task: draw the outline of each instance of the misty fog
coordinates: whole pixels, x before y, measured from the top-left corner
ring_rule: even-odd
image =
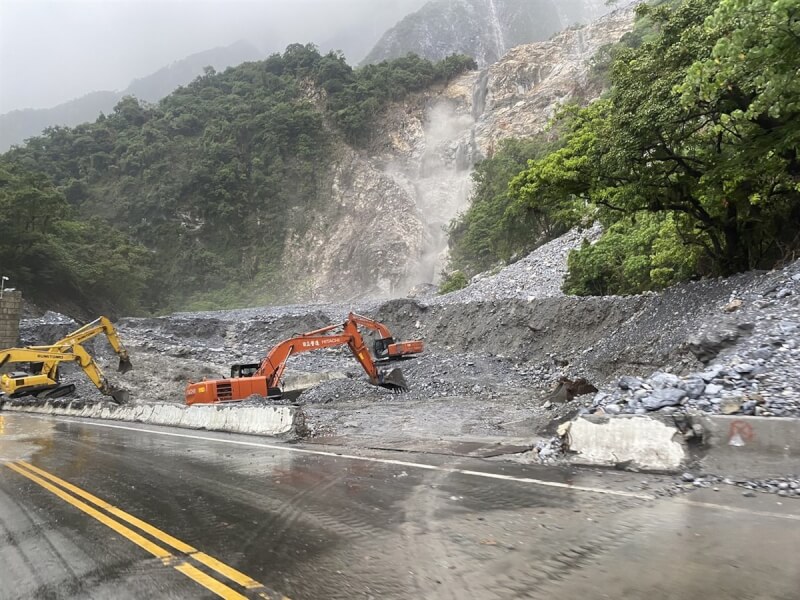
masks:
[[[49,107],[96,90],[117,90],[125,88],[133,79],[145,76],[188,55],[245,39],[267,54],[283,50],[290,43],[316,43],[322,50],[342,49],[351,64],[356,64],[387,29],[407,14],[418,9],[427,0],[41,0],[0,0],[0,114],[16,109]]]

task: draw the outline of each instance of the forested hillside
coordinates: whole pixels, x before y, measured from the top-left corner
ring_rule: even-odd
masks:
[[[597,58],[596,73],[609,79],[610,89],[602,99],[585,108],[566,108],[555,122],[548,140],[508,143],[476,170],[477,191],[471,207],[451,228],[452,268],[472,273],[538,245],[565,228],[599,219],[607,229],[600,241],[571,254],[565,291],[580,294],[634,293],[663,287],[691,277],[728,274],[753,268],[770,268],[800,254],[800,79],[796,76],[800,57],[800,7],[791,0],[686,0],[639,6],[637,29]]]
[[[130,95],[147,102],[157,102],[181,85],[187,84],[203,72],[204,67],[211,65],[218,70],[250,60],[255,60],[265,55],[247,42],[240,42],[194,54],[173,63],[149,75],[132,81],[128,87],[120,91],[96,91],[49,108],[16,110],[0,115],[0,151],[5,151],[13,145],[22,144],[26,139],[40,134],[49,126],[74,126],[80,123],[94,121],[100,113],[109,113],[123,97]]]
[[[3,156],[1,259],[4,271],[33,296],[60,293],[136,313],[195,305],[211,293],[218,305],[291,299],[292,284],[281,271],[281,257],[287,234],[302,235],[315,207],[327,200],[318,188],[336,145],[368,143],[371,125],[386,103],[475,67],[471,58],[454,56],[435,64],[413,56],[353,70],[339,54],[321,55],[313,46],[292,45],[282,54],[217,73],[212,70],[154,105],[143,105],[133,98],[124,98],[107,117],[73,128],[55,128]],[[69,286],[54,287],[40,272],[69,273]],[[122,252],[128,252],[127,269],[113,268]],[[70,270],[58,267],[69,259]]]

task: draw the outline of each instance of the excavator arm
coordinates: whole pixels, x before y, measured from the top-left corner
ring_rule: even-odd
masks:
[[[384,385],[381,373],[375,364],[354,321],[348,320],[343,326],[343,331],[339,334],[327,335],[323,334],[341,326],[331,326],[285,340],[270,350],[260,367],[254,376],[266,376],[270,387],[277,387],[285,369],[287,360],[291,355],[314,350],[347,345],[367,374],[374,385]]]
[[[122,343],[116,330],[111,322],[107,317],[102,316],[90,323],[89,323],[70,333],[50,346],[49,349],[53,352],[67,352],[76,345],[80,344],[101,334],[105,334],[109,343],[119,358],[119,372],[125,373],[131,370],[132,366],[128,352]]]

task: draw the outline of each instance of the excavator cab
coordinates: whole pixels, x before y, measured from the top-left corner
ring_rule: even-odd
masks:
[[[388,337],[389,338],[376,339],[373,344],[373,352],[376,360],[382,361],[389,358],[389,346],[394,344],[394,338]]]
[[[248,364],[233,364],[231,367],[231,378],[237,378],[250,377],[254,376],[260,367],[260,363],[250,363]]]

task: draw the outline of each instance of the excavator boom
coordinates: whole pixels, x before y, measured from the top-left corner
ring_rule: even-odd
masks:
[[[67,351],[75,344],[83,344],[84,342],[101,334],[105,334],[109,343],[119,358],[119,363],[118,372],[125,373],[133,369],[127,349],[123,345],[116,330],[110,320],[104,315],[93,321],[70,333],[50,346],[49,349],[54,352]]]
[[[10,363],[57,364],[64,362],[76,362],[103,395],[111,396],[116,403],[123,404],[129,400],[127,391],[115,388],[109,383],[99,367],[85,349],[80,344],[74,344],[68,352],[53,352],[43,347],[13,348],[0,351],[0,367]],[[63,396],[73,392],[75,388],[74,384],[59,384],[57,374],[52,377],[47,373],[12,372],[0,376],[0,391],[11,398],[30,395],[52,398]]]

